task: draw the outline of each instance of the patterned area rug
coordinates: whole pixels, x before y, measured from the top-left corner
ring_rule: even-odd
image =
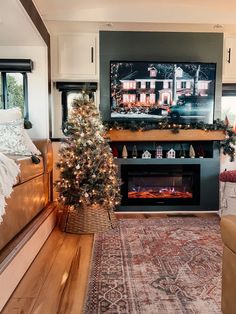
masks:
[[[90,280],[84,313],[89,314],[101,313],[114,314],[118,313],[161,314],[177,314],[181,313],[192,314],[204,314],[221,313],[220,307],[221,295],[221,267],[222,247],[218,217],[169,217],[171,218],[147,219],[128,219],[120,221],[120,227],[104,234],[96,235],[95,240]]]

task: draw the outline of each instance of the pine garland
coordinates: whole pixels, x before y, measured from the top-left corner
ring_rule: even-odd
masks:
[[[199,122],[192,124],[184,124],[170,123],[169,119],[165,119],[160,122],[140,121],[135,120],[129,121],[110,121],[104,123],[107,130],[112,129],[120,130],[123,129],[128,129],[132,131],[136,131],[140,130],[144,131],[151,130],[165,130],[169,129],[171,131],[176,134],[181,130],[191,130],[198,129],[206,131],[215,131],[220,130],[225,131],[225,139],[219,142],[222,149],[224,155],[229,155],[230,161],[234,161],[235,157],[235,148],[234,146],[236,142],[236,133],[232,130],[232,126],[224,123],[226,122],[219,119],[216,119],[212,124],[208,124],[203,122]]]

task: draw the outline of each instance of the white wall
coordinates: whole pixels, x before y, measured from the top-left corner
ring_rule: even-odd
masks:
[[[28,79],[28,92],[29,114],[29,120],[33,123],[33,128],[27,131],[32,138],[49,138],[49,112],[48,89],[48,81],[47,50],[47,46],[0,46],[0,58],[14,58],[31,59],[33,62],[33,69],[32,73],[27,73]]]

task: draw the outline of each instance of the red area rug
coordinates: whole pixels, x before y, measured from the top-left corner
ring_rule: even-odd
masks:
[[[101,313],[114,314],[118,313],[161,314],[195,314],[199,313],[203,314],[220,313],[221,291],[221,268],[222,246],[220,235],[219,221],[218,217],[169,217],[171,218],[147,219],[128,219],[120,221],[120,227],[104,234],[96,235],[95,239],[91,273],[84,313],[89,314]]]

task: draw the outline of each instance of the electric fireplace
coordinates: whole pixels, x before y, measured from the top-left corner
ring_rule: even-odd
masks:
[[[169,205],[200,205],[200,164],[190,164],[184,165],[180,164],[166,165],[161,164],[149,165],[121,165],[121,172],[122,184],[121,188],[122,198],[122,205]]]

